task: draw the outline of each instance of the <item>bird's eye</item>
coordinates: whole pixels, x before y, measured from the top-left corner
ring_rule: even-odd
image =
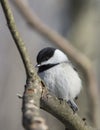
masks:
[[[47,60],[50,58],[46,57],[46,61]]]

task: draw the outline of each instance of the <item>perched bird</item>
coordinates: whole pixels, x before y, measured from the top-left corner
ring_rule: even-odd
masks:
[[[70,106],[75,113],[78,109],[78,107],[75,103],[74,100],[78,95],[79,94],[82,87],[81,79],[80,78],[77,72],[73,67],[69,59],[68,58],[61,50],[49,47],[43,49],[38,53],[37,57],[37,61],[38,73],[42,80],[44,81],[48,88],[48,90],[54,94],[55,94],[55,96],[61,99],[66,100],[66,101]]]

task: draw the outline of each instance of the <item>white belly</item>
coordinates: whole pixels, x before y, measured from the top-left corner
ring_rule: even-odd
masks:
[[[60,64],[47,70],[43,72],[39,73],[39,76],[43,79],[47,86],[49,90],[50,91],[55,94],[58,98],[66,99],[68,101],[70,99],[74,99],[79,93],[82,87],[81,79],[79,77],[77,73],[72,67],[72,66],[69,65],[71,64],[62,63],[64,64]]]

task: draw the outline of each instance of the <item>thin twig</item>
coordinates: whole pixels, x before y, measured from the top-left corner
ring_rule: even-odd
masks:
[[[93,121],[96,126],[98,126],[97,122],[96,122],[100,116],[98,116],[99,108],[100,105],[99,100],[98,87],[95,75],[92,64],[87,57],[73,47],[68,40],[67,40],[60,35],[58,33],[51,29],[43,23],[35,13],[36,12],[33,12],[28,4],[28,1],[27,3],[21,0],[14,0],[14,2],[15,2],[17,6],[20,10],[22,14],[25,18],[28,23],[35,29],[44,36],[50,40],[55,44],[57,45],[65,51],[65,53],[67,53],[73,60],[74,61],[75,61],[84,73],[84,77],[86,78],[87,84],[88,93],[90,97],[91,103],[91,108],[92,114],[91,116]]]

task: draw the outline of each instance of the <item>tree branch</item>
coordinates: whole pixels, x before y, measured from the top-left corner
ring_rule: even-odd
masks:
[[[67,128],[71,130],[97,130],[84,124],[84,122],[79,118],[77,114],[73,114],[72,110],[71,110],[67,104],[63,101],[61,105],[60,104],[58,99],[57,98],[50,95],[48,96],[48,100],[45,95],[48,93],[44,85],[40,79],[37,75],[31,63],[29,57],[27,52],[26,54],[26,49],[24,44],[16,28],[13,16],[9,7],[7,0],[1,0],[2,7],[4,11],[7,20],[8,25],[13,37],[16,44],[23,59],[23,63],[29,65],[24,65],[27,72],[27,80],[23,97],[23,109],[22,107],[23,115],[23,124],[26,130],[47,130],[47,125],[45,124],[45,120],[41,117],[39,113],[40,98],[41,96],[41,107],[52,114],[65,124],[66,128],[67,130]],[[26,68],[29,67],[31,68]]]
[[[87,86],[89,97],[90,95],[91,105],[91,109],[92,113],[91,116],[93,121],[96,126],[98,126],[97,122],[96,121],[100,119],[98,115],[100,105],[99,100],[98,87],[97,82],[94,71],[92,64],[87,57],[73,47],[69,41],[64,38],[56,32],[55,31],[51,29],[43,23],[35,13],[36,12],[33,12],[28,4],[28,1],[14,0],[14,1],[24,17],[25,17],[26,21],[41,34],[50,40],[55,44],[64,50],[66,54],[67,53],[73,60],[74,61],[78,64],[78,67],[79,65],[81,69],[87,82]]]
[[[50,97],[49,95],[47,100],[44,96],[41,100],[41,108],[45,110],[50,113],[57,118],[65,125],[66,129],[67,130],[96,130],[96,129],[89,126],[85,124],[85,122],[75,113],[74,115],[73,112],[70,108],[66,102],[67,101],[62,101],[62,103],[60,103],[60,102],[57,98],[50,95]]]
[[[41,81],[34,70],[32,65],[28,54],[24,43],[17,30],[13,16],[13,15],[9,6],[7,0],[1,0],[1,4],[6,18],[9,29],[15,42],[20,54],[24,64],[27,76],[27,81],[25,86],[25,90],[23,96],[23,105],[22,109],[23,115],[23,126],[28,130],[47,130],[48,128],[46,124],[44,119],[41,117],[39,112],[40,100],[42,90],[42,86]]]

